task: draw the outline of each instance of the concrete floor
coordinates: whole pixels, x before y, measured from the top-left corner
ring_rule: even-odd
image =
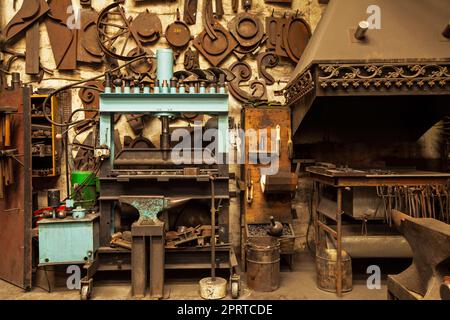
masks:
[[[295,300],[299,299],[312,300],[333,300],[338,299],[335,294],[322,291],[316,287],[315,274],[315,266],[312,257],[307,253],[300,253],[295,256],[293,271],[282,270],[280,288],[274,292],[266,293],[255,292],[246,288],[241,293],[241,299],[245,300],[249,299],[256,300]],[[0,281],[0,300],[79,300],[79,292],[65,289],[58,289],[51,293],[39,288],[33,288],[30,292],[26,292],[4,281]],[[377,289],[369,290],[366,285],[367,274],[354,272],[353,277],[353,290],[342,297],[343,300],[385,300],[386,296],[385,273],[382,277],[382,287],[378,291]],[[175,300],[200,299],[198,292],[198,282],[199,278],[181,279],[167,278],[165,290],[167,298]],[[129,281],[124,281],[115,283],[96,281],[92,298],[94,300],[132,300],[130,286]],[[362,265],[355,269],[365,270],[366,266]],[[397,267],[399,273],[403,267]]]

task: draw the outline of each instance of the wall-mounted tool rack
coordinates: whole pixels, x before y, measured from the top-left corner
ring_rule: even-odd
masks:
[[[294,253],[295,235],[292,228],[291,201],[296,190],[298,177],[295,173],[291,172],[291,155],[292,151],[291,134],[291,118],[289,108],[282,106],[272,106],[264,105],[260,107],[246,107],[242,109],[242,115],[243,129],[248,133],[253,130],[258,140],[252,140],[249,135],[245,136],[245,163],[241,167],[241,206],[243,210],[245,226],[243,231],[242,264],[245,265],[245,242],[252,237],[271,237],[266,233],[270,223],[270,215],[287,226],[283,234],[279,239],[281,243],[281,254],[286,257],[290,267],[292,266],[292,258]],[[278,160],[278,171],[275,175],[262,177],[261,170],[270,166],[261,162],[261,156],[266,157],[270,156]],[[268,134],[264,138],[264,133]]]
[[[31,120],[32,130],[31,141],[33,178],[56,177],[60,175],[60,159],[59,148],[56,136],[56,127],[47,121],[45,114],[49,116],[52,121],[56,121],[56,116],[58,113],[58,102],[56,97],[52,97],[49,104],[44,107],[43,103],[48,96],[44,94],[33,94],[31,97]],[[46,108],[45,113],[44,112],[43,108]]]
[[[31,87],[22,87],[19,73],[13,73],[11,85],[6,88],[0,88],[0,112],[3,118],[9,116],[10,128],[10,138],[4,137],[4,142],[2,148],[5,152],[3,159],[13,164],[12,176],[14,182],[4,187],[4,193],[0,200],[0,223],[2,230],[0,234],[0,250],[4,258],[0,259],[0,279],[5,280],[24,289],[31,288],[32,259],[31,254],[31,248],[32,200],[31,161],[30,138],[31,132],[30,109],[30,101]],[[7,258],[3,255],[7,252]]]

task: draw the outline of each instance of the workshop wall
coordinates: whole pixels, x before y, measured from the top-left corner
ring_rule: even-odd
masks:
[[[280,17],[286,12],[295,13],[296,9],[304,15],[304,19],[310,24],[312,30],[314,30],[326,6],[320,4],[315,0],[294,0],[291,7],[285,5],[267,4],[262,0],[253,0],[251,13],[255,14],[264,21],[264,17],[273,14]],[[34,88],[56,88],[70,83],[69,79],[87,79],[104,71],[104,67],[97,68],[89,65],[79,65],[77,70],[70,72],[63,72],[55,70],[53,75],[45,73],[45,79],[40,83],[34,82],[36,79],[25,74],[25,64],[23,60],[18,60],[12,65],[11,72],[20,72],[23,82],[32,84]],[[184,0],[170,1],[159,0],[137,3],[133,0],[127,0],[125,5],[127,14],[133,17],[147,9],[152,12],[157,13],[162,22],[163,30],[176,19],[176,9],[183,13]],[[278,100],[283,102],[284,98],[274,96],[274,91],[282,89],[290,77],[295,66],[290,60],[282,58],[278,66],[269,71],[278,82],[268,88],[268,95],[270,100]],[[54,70],[55,64],[45,24],[41,23],[40,28],[40,59],[44,67]],[[231,240],[238,247],[240,236],[240,214],[238,201],[234,198],[231,202],[230,218]],[[5,26],[20,8],[23,0],[16,1],[0,1],[0,20],[1,26]],[[159,145],[159,134],[160,126],[158,121],[149,120],[146,124],[143,135]],[[203,0],[198,1],[197,23],[190,27],[191,33],[194,37],[203,30],[202,17]],[[225,16],[219,21],[224,27],[234,16],[231,6],[232,1],[223,1]],[[230,111],[236,122],[240,122],[240,112],[241,104],[231,96],[230,101]],[[117,125],[122,137],[128,135],[134,138],[134,134],[123,116]],[[53,185],[48,185],[47,188],[59,188],[63,197],[65,196],[65,166],[62,166],[60,179]],[[82,105],[76,89],[72,93],[72,110],[79,109]],[[92,5],[98,12],[113,0],[92,0]],[[25,41],[24,37],[13,45],[12,49],[21,52],[25,52]],[[253,78],[257,76],[256,56],[244,59],[252,66]],[[163,37],[150,48],[168,47],[167,43]],[[233,56],[229,56],[221,67],[230,66],[237,59]],[[184,53],[178,58],[175,70],[183,69],[183,61]],[[210,67],[208,63],[200,54],[200,68]],[[46,202],[46,193],[41,191],[39,199],[43,206]],[[80,5],[79,0],[72,0],[73,6],[78,9]],[[86,137],[87,133],[76,138],[82,141]],[[82,113],[77,114],[78,119],[83,117]],[[238,12],[243,11],[241,3]],[[239,170],[235,166],[232,170]],[[264,45],[260,50],[265,50]],[[65,158],[61,163],[65,164]]]
[[[293,0],[291,7],[284,5],[268,4],[261,0],[253,0],[251,12],[263,19],[272,14],[280,17],[286,12],[294,13],[297,9],[310,25],[313,32],[327,5],[320,5],[317,0]],[[18,60],[12,65],[11,72],[20,72],[23,82],[32,84],[34,88],[56,88],[72,82],[68,79],[87,79],[103,72],[104,68],[81,64],[75,72],[61,72],[55,71],[53,75],[45,74],[45,79],[40,83],[33,82],[37,79],[25,75],[25,64],[23,60]],[[155,0],[137,3],[133,0],[127,0],[125,5],[127,14],[133,17],[147,9],[152,12],[157,13],[165,30],[166,26],[176,19],[176,9],[179,8],[182,14],[184,4],[183,0],[170,1],[166,0]],[[295,233],[301,237],[297,244],[301,248],[305,243],[304,239],[308,222],[309,213],[307,207],[310,190],[310,185],[307,179],[301,179],[298,196],[294,205],[297,212],[298,219],[294,221]],[[267,89],[269,100],[278,100],[284,103],[284,98],[275,96],[274,92],[283,88],[291,76],[295,66],[290,60],[281,58],[279,65],[268,72],[278,81]],[[439,159],[438,144],[439,130],[433,127],[419,142],[419,148],[415,151],[424,158],[431,159]],[[55,64],[45,24],[40,25],[40,55],[43,66],[49,69],[54,70]],[[238,246],[240,239],[240,213],[238,201],[235,197],[231,200],[230,219],[231,238],[234,245]],[[0,1],[0,23],[2,27],[13,17],[22,4],[22,0],[16,1]],[[158,145],[160,125],[158,120],[149,120],[146,124],[143,135]],[[191,33],[194,37],[203,30],[202,17],[203,0],[198,0],[197,24],[190,27]],[[224,27],[234,16],[231,6],[231,0],[223,1],[225,16],[219,21]],[[236,122],[240,122],[240,114],[241,104],[230,96],[230,111]],[[122,137],[128,135],[134,138],[134,134],[123,116],[117,125]],[[63,197],[65,196],[65,169],[64,164],[61,169],[61,178],[53,185],[48,185],[47,188],[59,188]],[[111,0],[92,0],[92,6],[98,11],[114,1]],[[72,92],[72,111],[82,106],[77,90]],[[248,57],[244,60],[249,63],[253,72],[253,79],[257,76],[256,57]],[[24,37],[11,47],[16,51],[25,52],[25,42]],[[346,154],[349,158],[361,155],[360,148],[348,149]],[[151,48],[164,47],[169,47],[163,37]],[[229,56],[221,67],[230,66],[237,59],[233,56]],[[183,69],[183,53],[179,58],[175,67],[176,70]],[[210,66],[200,54],[200,68],[206,68]],[[40,193],[41,204],[46,204],[46,194]],[[79,0],[72,0],[75,9],[80,7]],[[232,167],[231,170],[237,173],[238,167]],[[264,51],[266,46],[262,46],[259,51]],[[243,12],[241,3],[238,11]],[[83,117],[82,113],[78,113],[78,118]],[[77,138],[82,141],[85,137],[81,136]],[[62,160],[63,165],[66,160]]]

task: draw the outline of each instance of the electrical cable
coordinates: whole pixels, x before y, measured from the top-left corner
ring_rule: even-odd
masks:
[[[75,82],[75,83],[63,86],[50,93],[45,99],[43,105],[45,106],[51,98],[61,92],[72,89],[80,85],[90,81],[94,81],[99,79],[103,77],[108,73],[113,73],[122,69],[131,64],[143,59],[146,59],[152,57],[149,55],[143,55],[127,62],[124,64],[115,68],[106,70],[103,74],[87,79]],[[43,113],[48,122],[56,126],[60,127],[64,127],[76,125],[76,123],[60,123],[53,121],[45,111],[44,107]],[[83,86],[90,89],[94,89],[93,87]],[[99,88],[94,88],[97,89]]]
[[[103,77],[108,73],[113,73],[120,70],[129,65],[135,62],[148,57],[148,55],[144,55],[127,62],[121,66],[111,69],[106,70],[103,74],[88,79],[77,81],[74,83],[61,87],[50,93],[44,100],[43,105],[46,106],[52,97],[63,91],[75,89],[82,89],[95,90],[101,92],[103,91],[95,87],[89,86],[82,86],[82,84],[99,79]],[[60,127],[66,128],[63,135],[65,136],[66,140],[66,146],[65,150],[66,158],[66,177],[67,193],[68,197],[64,201],[68,198],[72,196],[70,190],[70,186],[68,156],[68,132],[70,128],[82,123],[87,123],[87,119],[83,119],[78,121],[72,122],[72,118],[76,112],[83,111],[89,111],[89,109],[78,109],[73,112],[69,118],[67,123],[59,123],[52,120],[46,112],[46,108],[43,108],[43,114],[48,122],[55,126]]]

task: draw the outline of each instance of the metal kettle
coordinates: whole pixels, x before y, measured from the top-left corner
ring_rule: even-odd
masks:
[[[281,222],[275,220],[273,216],[271,216],[270,219],[271,222],[268,230],[268,234],[275,237],[279,237],[282,236],[284,227],[283,226]]]

